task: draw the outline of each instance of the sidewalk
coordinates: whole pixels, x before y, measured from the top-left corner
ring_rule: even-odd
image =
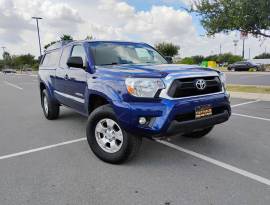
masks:
[[[265,101],[270,101],[270,94],[255,93],[239,92],[229,92],[231,96],[231,97],[235,98],[239,98],[250,99],[257,100],[257,99]]]

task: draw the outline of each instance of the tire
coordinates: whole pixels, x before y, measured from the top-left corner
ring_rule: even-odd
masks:
[[[205,136],[211,132],[214,127],[214,126],[207,128],[202,130],[196,131],[189,133],[185,133],[183,136],[191,138],[201,138]]]
[[[59,104],[57,104],[54,102],[53,102],[48,93],[46,89],[43,89],[41,93],[41,104],[43,111],[45,117],[49,120],[53,120],[58,118],[59,116],[60,109],[59,108]]]
[[[100,159],[106,162],[114,164],[119,164],[124,162],[130,159],[135,156],[139,149],[143,138],[137,136],[133,136],[120,127],[115,114],[113,110],[110,105],[103,105],[94,110],[90,115],[87,122],[87,127],[86,131],[87,139],[90,147],[95,155]]]

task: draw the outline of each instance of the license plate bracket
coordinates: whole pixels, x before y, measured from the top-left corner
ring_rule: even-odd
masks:
[[[203,118],[209,116],[211,116],[213,114],[212,111],[212,106],[210,105],[202,105],[204,106],[199,106],[195,108],[195,118],[198,119]]]

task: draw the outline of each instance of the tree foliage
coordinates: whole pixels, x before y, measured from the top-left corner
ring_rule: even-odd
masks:
[[[44,46],[44,49],[46,49],[52,45],[60,41],[64,41],[71,40],[72,42],[73,38],[71,35],[64,34],[59,38],[61,39],[57,41],[53,41],[49,43]]]
[[[171,43],[167,43],[163,42],[161,43],[159,43],[155,45],[155,47],[162,55],[167,56],[173,57],[173,56],[177,55],[180,48],[180,47]]]
[[[229,63],[227,64],[235,63],[235,62],[243,60],[244,59],[240,56],[234,55],[230,53],[223,53],[225,54],[216,55],[212,55],[204,57],[202,56],[194,56],[183,58],[180,62],[180,63],[185,64],[200,64],[204,61],[216,61],[218,63]]]
[[[10,53],[5,51],[5,53],[4,51],[2,56],[4,61],[10,61],[11,59]]]
[[[44,48],[45,49],[46,49],[57,42],[58,41],[54,41],[50,42],[50,43],[45,45]]]
[[[197,55],[195,56],[187,57],[182,59],[181,62],[183,64],[199,64],[204,60],[204,56]]]
[[[270,37],[270,33],[266,31],[270,29],[270,0],[194,0],[192,8],[191,7],[190,12],[194,12],[201,16],[201,22],[203,26],[206,30],[208,35],[213,35],[217,33],[224,32],[226,33],[230,31],[237,30],[245,33],[249,33],[256,36]]]
[[[270,53],[263,53],[259,55],[254,57],[254,59],[270,59]]]
[[[62,41],[72,40],[71,41],[73,40],[73,37],[70,35],[65,34],[61,36],[60,39]]]
[[[2,68],[7,67],[13,68],[19,70],[26,68],[37,68],[38,64],[38,63],[34,56],[30,54],[18,55],[13,55],[11,56],[7,51],[4,58],[0,62],[0,69],[4,69]]]

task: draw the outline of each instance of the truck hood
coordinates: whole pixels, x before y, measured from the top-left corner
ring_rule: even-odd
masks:
[[[163,78],[170,74],[180,76],[182,75],[187,77],[188,76],[200,75],[204,76],[211,75],[217,75],[217,71],[212,69],[201,67],[194,65],[172,64],[163,64],[159,65],[151,64],[143,64],[139,65],[137,64],[135,65],[123,65],[101,66],[97,66],[97,71],[100,72],[104,72],[108,74],[116,75],[124,77],[158,77]]]

